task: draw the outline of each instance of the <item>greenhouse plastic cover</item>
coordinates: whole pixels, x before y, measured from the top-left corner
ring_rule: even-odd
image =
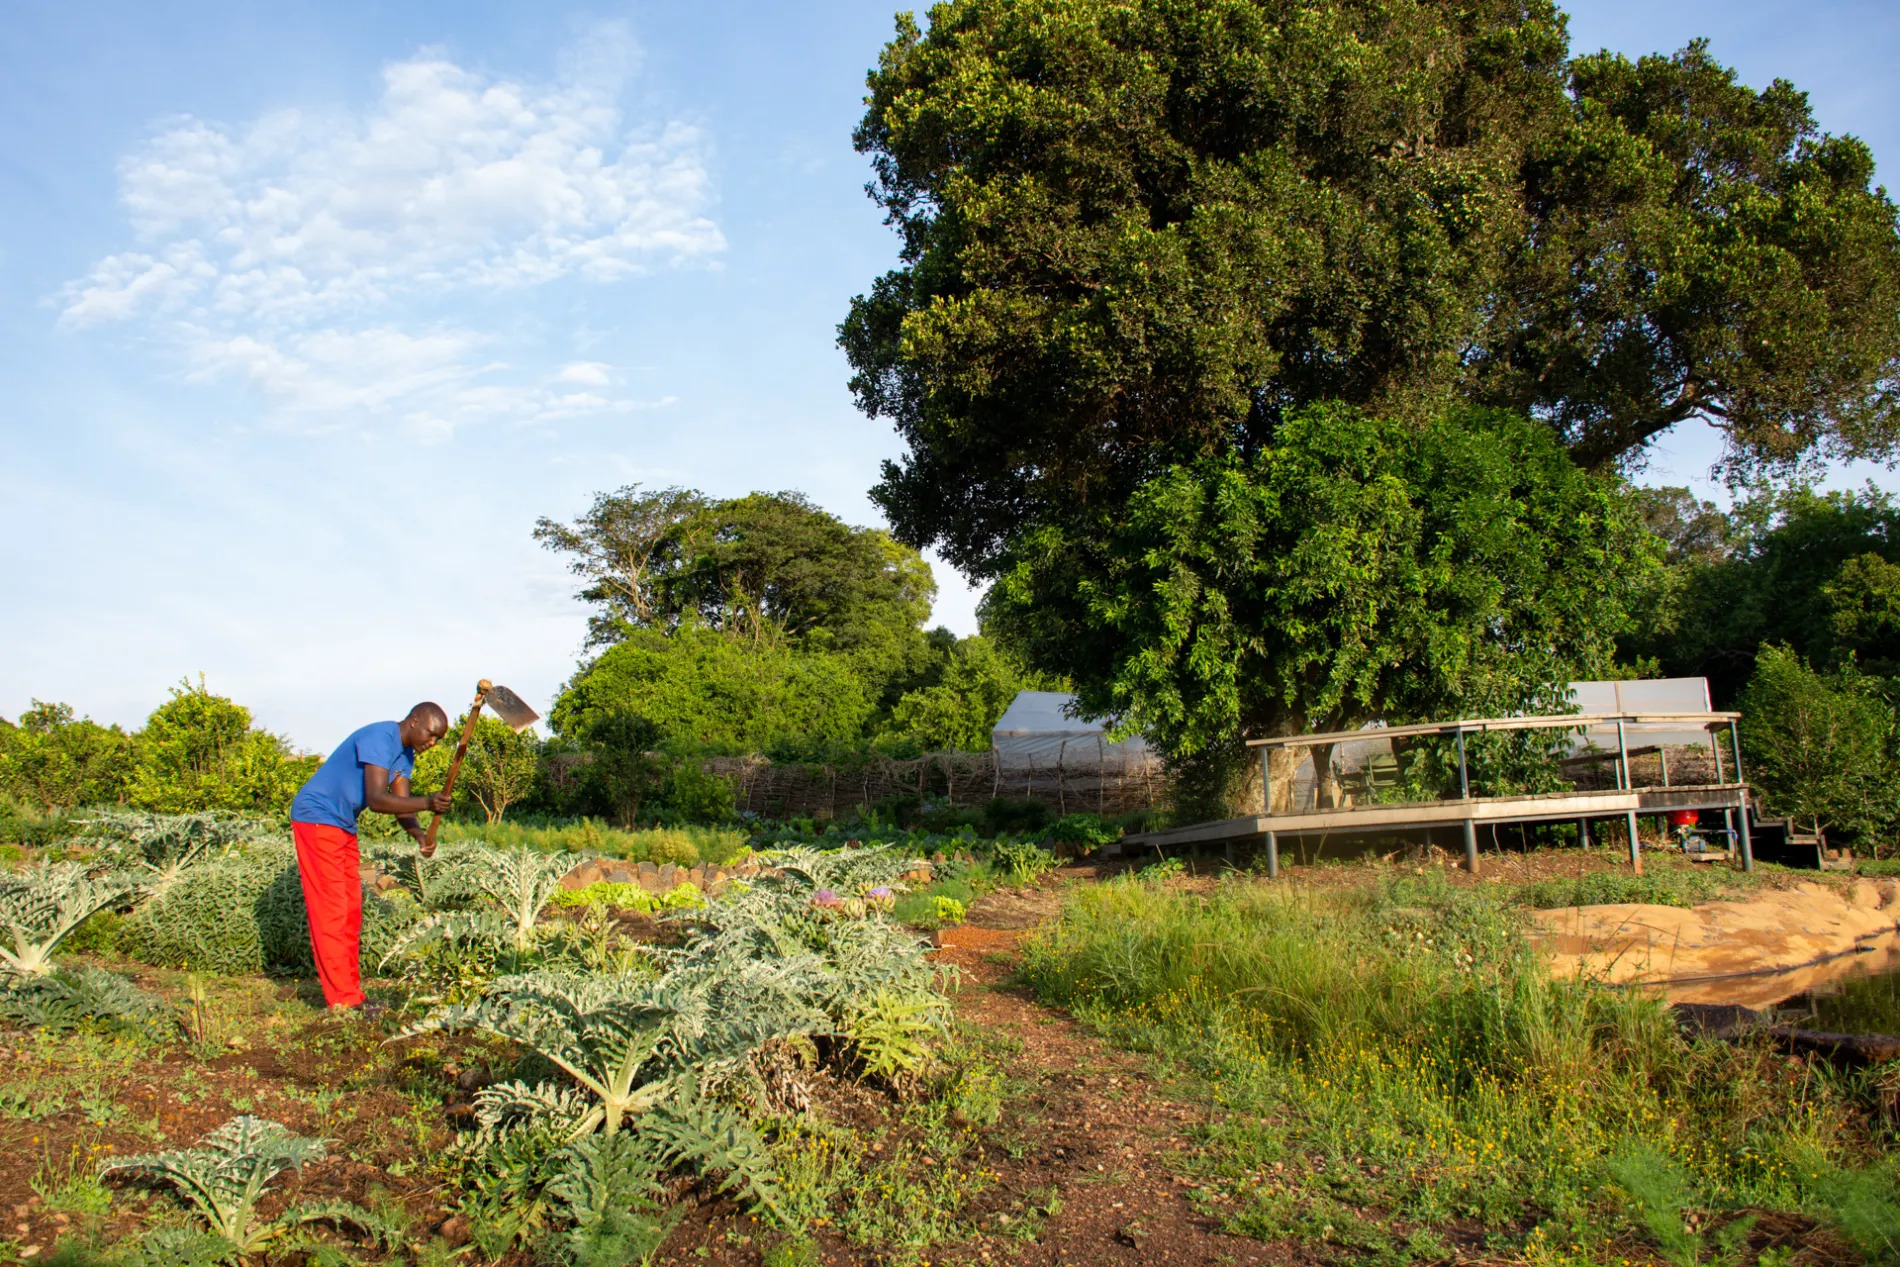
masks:
[[[1067,692],[1021,691],[993,729],[993,744],[1003,767],[1032,765],[1053,769],[1059,762],[1067,770],[1105,769],[1111,772],[1125,767],[1136,770],[1155,758],[1139,736],[1115,743],[1106,739],[1107,722],[1083,720],[1067,714],[1076,697]]]

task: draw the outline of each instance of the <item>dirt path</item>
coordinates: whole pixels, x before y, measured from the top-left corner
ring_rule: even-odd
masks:
[[[1025,990],[1007,984],[1022,933],[1056,913],[1060,890],[1045,887],[1027,892],[992,894],[975,905],[966,924],[943,935],[938,957],[964,973],[956,1005],[963,1018],[984,1031],[1022,1044],[1006,1070],[1023,1091],[1011,1106],[1028,1146],[1020,1158],[998,1163],[1002,1176],[992,1204],[1034,1195],[1054,1209],[1033,1241],[1011,1236],[1003,1228],[945,1249],[938,1261],[958,1263],[1087,1264],[1237,1264],[1271,1262],[1266,1245],[1227,1235],[1193,1205],[1194,1184],[1177,1173],[1178,1155],[1201,1116],[1194,1108],[1169,1098],[1133,1055],[1116,1050],[1082,1031],[1073,1020],[1034,1001]]]

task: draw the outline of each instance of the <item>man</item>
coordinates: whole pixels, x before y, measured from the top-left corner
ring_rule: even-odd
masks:
[[[359,977],[362,900],[356,825],[363,809],[392,815],[419,844],[425,833],[416,815],[425,809],[444,814],[450,806],[450,795],[410,796],[409,783],[416,755],[435,746],[446,733],[449,718],[438,704],[427,702],[415,705],[402,722],[387,721],[370,724],[351,734],[302,788],[291,806],[291,819],[315,962],[323,992],[329,1008],[360,1008],[365,1002]]]

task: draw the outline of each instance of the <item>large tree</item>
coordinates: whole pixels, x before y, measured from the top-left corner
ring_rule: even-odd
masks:
[[[1418,426],[1335,404],[1290,412],[1272,445],[1171,467],[1145,482],[1124,506],[1042,525],[1023,535],[985,610],[1005,640],[1073,678],[1084,711],[1146,734],[1176,758],[1231,761],[1243,740],[1455,716],[1563,711],[1563,683],[1606,672],[1637,581],[1657,553],[1621,483],[1577,469],[1545,428],[1505,411],[1457,408]]]
[[[875,491],[902,541],[932,545],[972,575],[996,575],[1027,528],[1076,507],[1111,508],[1170,465],[1251,454],[1273,444],[1290,408],[1337,399],[1416,422],[1461,396],[1532,412],[1588,467],[1616,466],[1673,424],[1699,417],[1725,429],[1737,468],[1784,465],[1814,451],[1892,458],[1900,428],[1892,392],[1900,349],[1900,236],[1864,144],[1818,132],[1803,95],[1782,81],[1753,92],[1694,45],[1674,57],[1569,56],[1563,16],[1545,0],[1348,0],[952,0],[932,8],[927,32],[905,17],[874,73],[857,143],[874,161],[873,191],[901,236],[901,264],[855,301],[840,331],[861,408],[892,419],[908,448]]]

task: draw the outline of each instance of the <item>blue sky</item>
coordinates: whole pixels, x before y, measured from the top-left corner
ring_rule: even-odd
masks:
[[[892,262],[894,241],[861,191],[867,169],[849,145],[866,71],[891,29],[891,3],[558,6],[480,3],[169,4],[26,1],[0,26],[0,383],[0,716],[15,717],[31,697],[65,700],[99,719],[136,725],[184,674],[199,674],[305,749],[326,749],[352,727],[432,695],[457,708],[478,676],[494,676],[544,704],[575,665],[586,617],[559,562],[528,539],[535,517],[575,515],[597,490],[631,482],[688,484],[718,495],[796,487],[854,523],[877,522],[865,493],[896,438],[852,409],[832,332],[849,298]],[[1781,74],[1810,92],[1823,127],[1862,135],[1881,159],[1900,154],[1900,15],[1877,3],[1618,3],[1572,9],[1575,48],[1673,49],[1699,33],[1753,85]],[[1663,444],[1649,479],[1700,480],[1717,453],[1710,437],[1686,431]],[[939,620],[972,631],[974,596],[941,565]]]

